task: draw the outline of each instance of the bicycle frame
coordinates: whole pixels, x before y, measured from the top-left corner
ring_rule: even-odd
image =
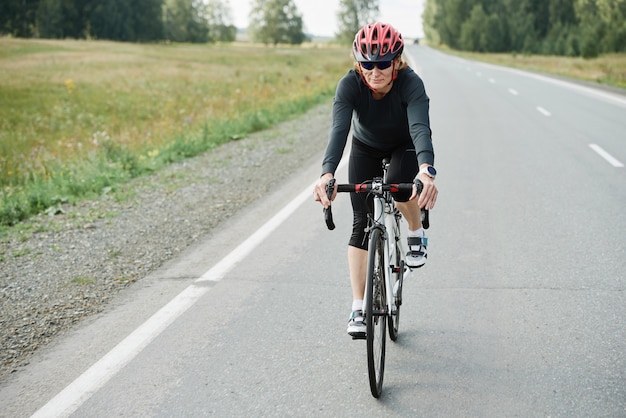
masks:
[[[401,216],[396,209],[389,191],[383,191],[384,180],[380,178],[375,178],[372,183],[370,194],[374,194],[374,210],[369,231],[375,228],[379,229],[385,238],[384,252],[386,299],[387,310],[386,315],[393,315],[394,310],[393,289],[391,278],[395,268],[401,268],[401,266],[395,266],[391,264],[392,256],[399,246],[400,254],[405,254],[400,237],[400,222]],[[366,291],[364,297],[364,301],[370,301],[366,286]]]
[[[392,192],[412,192],[415,186],[418,194],[422,192],[423,184],[417,179],[412,183],[386,184],[389,162],[386,158],[383,162],[383,178],[378,177],[370,181],[358,184],[335,184],[335,180],[331,178],[326,187],[326,193],[330,201],[335,192],[367,193],[373,197],[373,212],[370,216],[366,231],[369,240],[368,271],[363,298],[364,304],[363,312],[367,326],[367,331],[368,373],[372,395],[377,398],[381,395],[385,360],[386,330],[389,329],[390,338],[395,341],[398,335],[398,326],[400,317],[401,289],[395,296],[392,281],[394,274],[400,290],[405,272],[404,261],[405,252],[401,242],[400,223],[402,217],[393,200]],[[324,215],[327,227],[331,230],[335,228],[331,207],[324,208]],[[385,288],[385,300],[373,301],[377,295],[370,292]],[[422,209],[422,225],[428,229],[428,211]],[[384,275],[384,283],[383,287],[377,285],[379,272]],[[382,324],[378,321],[377,317],[382,317]],[[383,328],[377,331],[378,326]]]

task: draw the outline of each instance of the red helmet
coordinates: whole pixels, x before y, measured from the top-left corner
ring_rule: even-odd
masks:
[[[377,22],[376,23],[368,24],[362,27],[356,34],[353,45],[353,51],[355,59],[360,62],[369,61],[377,62],[382,61],[391,61],[398,55],[402,53],[404,44],[401,33],[388,24]]]

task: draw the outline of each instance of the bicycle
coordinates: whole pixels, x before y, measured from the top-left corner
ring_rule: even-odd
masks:
[[[405,264],[405,253],[401,238],[400,224],[402,216],[393,203],[392,192],[412,192],[413,183],[387,184],[386,180],[389,163],[389,159],[383,159],[383,176],[361,184],[337,184],[337,192],[370,193],[374,198],[374,212],[369,217],[369,222],[366,231],[369,237],[367,274],[364,301],[364,317],[366,325],[366,340],[370,389],[373,396],[378,399],[382,393],[386,348],[386,332],[388,328],[390,340],[396,341],[399,333],[400,308],[402,304],[402,288],[405,270],[409,268]],[[329,231],[335,228],[331,206],[324,209],[325,220]],[[328,183],[326,192],[330,200],[335,188],[335,178]],[[428,211],[422,209],[422,224],[425,229],[429,228]],[[416,180],[417,192],[421,193],[423,186],[420,180]],[[392,284],[391,277],[395,279]]]

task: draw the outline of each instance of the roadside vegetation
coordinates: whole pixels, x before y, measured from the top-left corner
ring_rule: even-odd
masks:
[[[331,98],[337,81],[351,64],[347,49],[328,46],[286,47],[271,48],[252,44],[205,45],[179,44],[135,44],[98,41],[0,39],[0,143],[0,228],[13,225],[33,215],[47,211],[54,214],[60,204],[115,191],[118,186],[132,178],[149,173],[165,165],[207,151],[226,141],[235,140],[303,112]]]
[[[427,0],[423,16],[424,32],[432,45],[441,48],[449,48],[448,52],[483,61],[621,87],[626,87],[626,0],[553,0],[549,1],[517,0],[490,1],[484,0]]]
[[[590,59],[579,57],[570,57],[547,55],[513,54],[509,53],[482,53],[453,50],[440,46],[434,46],[447,53],[474,60],[536,72],[571,78],[618,88],[626,89],[626,53],[614,53],[602,55],[596,58]]]
[[[0,231],[39,213],[58,213],[62,205],[106,193],[118,193],[121,185],[133,178],[148,174],[166,165],[207,151],[227,141],[235,140],[301,113],[332,98],[337,81],[351,64],[348,48],[314,44],[272,47],[246,43],[212,44],[139,44],[98,41],[48,40],[0,38],[0,154]],[[484,61],[626,88],[626,54],[606,54],[594,59],[537,55],[469,53],[445,49],[450,53]]]
[[[447,45],[456,50],[475,52],[538,54],[592,58],[611,53],[626,53],[626,0],[552,0],[548,1],[526,0],[427,0],[423,17],[424,30],[427,38],[438,44]]]

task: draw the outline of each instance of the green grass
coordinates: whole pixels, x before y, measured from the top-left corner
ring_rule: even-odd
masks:
[[[132,178],[152,172],[167,164],[205,152],[229,140],[240,138],[303,112],[331,98],[337,81],[351,65],[348,49],[329,47],[267,47],[249,44],[221,45],[154,44],[149,45],[94,41],[31,40],[0,38],[0,186],[0,226],[12,225],[49,208],[109,191]]]
[[[92,278],[82,277],[76,277],[70,280],[71,283],[81,285],[88,285],[95,284],[96,282],[96,280]]]

